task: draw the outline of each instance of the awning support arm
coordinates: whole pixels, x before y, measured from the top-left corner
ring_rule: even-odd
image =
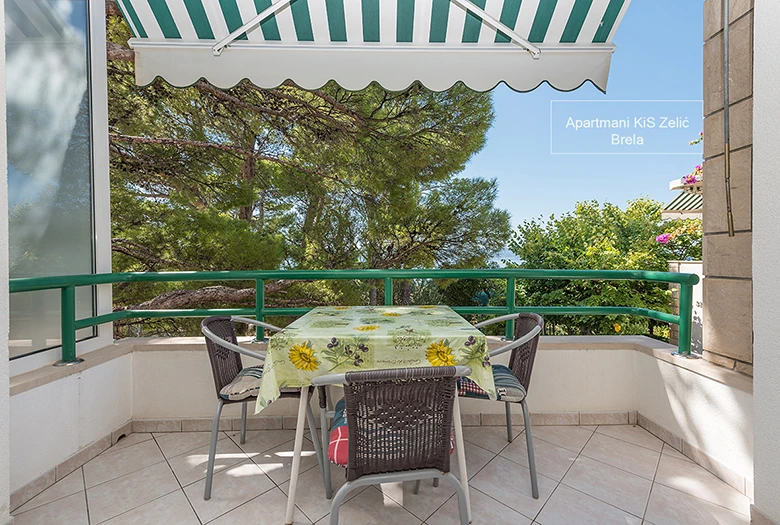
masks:
[[[505,34],[513,41],[528,51],[534,58],[538,59],[541,54],[541,49],[521,36],[515,31],[482,9],[478,7],[468,0],[449,0],[464,9],[478,16],[492,28]]]
[[[213,47],[213,52],[215,56],[220,56],[223,50],[251,28],[270,16],[275,14],[291,4],[292,0],[278,0],[237,29],[218,42]]]
[[[515,31],[482,9],[478,7],[468,0],[449,0],[464,9],[482,18],[483,22],[496,30],[505,34],[513,41],[525,49],[535,58],[539,58],[541,54],[541,49],[521,36]],[[221,55],[222,51],[249,29],[256,25],[263,20],[289,6],[292,0],[279,0],[251,19],[240,27],[218,42],[213,47],[213,52],[215,56]]]

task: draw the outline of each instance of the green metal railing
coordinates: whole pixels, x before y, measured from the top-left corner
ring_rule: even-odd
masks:
[[[692,301],[693,286],[700,281],[695,274],[625,270],[575,270],[477,269],[455,270],[414,269],[409,270],[302,270],[191,272],[150,272],[60,276],[10,279],[10,292],[14,293],[61,289],[62,364],[79,362],[76,355],[76,330],[125,319],[192,317],[204,317],[212,315],[234,315],[253,316],[260,320],[270,315],[283,316],[301,316],[311,308],[270,308],[265,306],[265,284],[269,281],[288,280],[299,281],[334,280],[384,281],[384,305],[393,305],[393,280],[426,279],[506,279],[506,306],[452,307],[459,314],[502,315],[521,312],[533,312],[544,315],[633,315],[679,325],[678,354],[689,357],[691,346]],[[122,310],[82,319],[76,319],[76,287],[139,282],[184,282],[189,281],[254,281],[256,289],[255,308],[154,310]],[[515,301],[516,280],[622,280],[645,281],[680,285],[680,316],[645,308],[614,306],[606,307],[574,306],[537,307],[517,306]],[[506,325],[506,338],[513,338],[514,323],[510,320]],[[265,335],[259,330],[257,337],[261,340]]]

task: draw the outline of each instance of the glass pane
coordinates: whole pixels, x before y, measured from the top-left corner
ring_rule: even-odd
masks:
[[[93,273],[93,260],[91,134],[88,47],[88,8],[86,0],[5,0],[7,69],[8,174],[9,192],[10,270],[11,278]],[[59,344],[59,291],[11,295],[11,358]],[[94,312],[94,292],[86,288],[77,291],[79,317],[88,316]],[[79,338],[89,337],[94,331],[86,330]]]

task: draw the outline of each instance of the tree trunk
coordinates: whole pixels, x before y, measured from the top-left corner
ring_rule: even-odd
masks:
[[[369,305],[372,306],[376,306],[377,304],[377,284],[375,283],[373,284],[372,284],[369,290]]]
[[[410,305],[412,301],[411,292],[411,281],[407,280],[402,282],[402,289],[401,304],[406,305]]]
[[[247,156],[242,165],[242,180],[246,183],[250,183],[255,179],[256,159],[252,156]],[[244,221],[252,223],[254,212],[254,204],[239,206],[239,218]]]

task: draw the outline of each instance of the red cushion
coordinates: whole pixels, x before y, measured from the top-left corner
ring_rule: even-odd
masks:
[[[337,465],[344,467],[348,465],[349,452],[348,427],[344,425],[334,428],[330,433],[330,439],[328,447],[328,457],[331,462]],[[452,454],[454,447],[454,434],[450,440],[450,454]]]
[[[345,425],[333,429],[330,434],[330,440],[328,448],[328,457],[331,462],[337,465],[345,467],[348,465],[348,458],[349,454],[348,443],[348,427]]]

